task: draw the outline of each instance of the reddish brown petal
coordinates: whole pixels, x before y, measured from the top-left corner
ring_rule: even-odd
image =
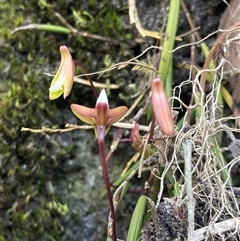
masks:
[[[134,128],[132,130],[130,138],[132,142],[132,146],[140,153],[142,153],[143,152],[144,144],[141,139],[139,132],[139,124],[137,123],[135,123]]]
[[[104,102],[101,102],[97,103],[95,108],[97,113],[96,120],[96,126],[105,126],[105,127],[107,126],[108,110],[108,104]]]
[[[113,109],[111,109],[108,111],[107,122],[107,127],[109,127],[113,124],[121,120],[124,116],[128,110],[128,108],[124,106],[119,106],[121,107],[117,107]]]
[[[90,108],[80,105],[75,104],[71,104],[71,106],[70,106],[72,111],[78,118],[84,122],[85,122],[94,126],[96,126],[96,120],[97,112],[95,108]]]

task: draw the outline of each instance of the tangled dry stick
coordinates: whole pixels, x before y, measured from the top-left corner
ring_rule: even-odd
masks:
[[[183,88],[187,85],[191,85],[196,104],[193,109],[198,110],[200,114],[196,120],[195,125],[189,126],[184,125],[182,129],[177,133],[174,143],[172,158],[165,156],[168,161],[165,165],[164,170],[160,178],[160,190],[156,207],[160,209],[163,204],[162,199],[162,195],[164,188],[164,184],[167,178],[167,173],[171,170],[174,176],[176,183],[182,183],[182,193],[178,196],[185,197],[182,201],[188,211],[188,229],[189,236],[184,238],[190,241],[211,240],[240,240],[240,208],[239,206],[240,198],[236,195],[231,187],[230,174],[232,168],[240,162],[240,155],[232,155],[232,159],[228,159],[228,163],[224,161],[226,156],[222,153],[219,141],[224,133],[240,133],[239,129],[227,126],[226,123],[234,126],[234,117],[225,117],[218,112],[223,108],[218,101],[220,93],[221,83],[223,79],[223,67],[226,60],[223,58],[215,68],[210,70],[213,77],[208,93],[204,91],[206,70],[198,70],[194,80],[188,79],[175,88],[174,93],[180,93],[173,98],[177,100],[180,96]],[[151,221],[143,228],[143,235],[141,240],[151,240],[164,241],[166,237],[162,238],[158,230],[154,230]],[[164,222],[159,215],[159,223],[164,224],[168,227],[174,226],[174,220],[171,214],[167,213],[164,218],[169,214],[169,223]],[[168,237],[182,238],[181,233],[170,232]],[[192,148],[192,151],[185,151],[183,144],[187,141]],[[189,187],[189,178],[194,180],[192,187]],[[215,45],[214,52],[220,45],[220,41]],[[183,172],[182,161],[184,159],[185,172]],[[220,39],[225,39],[228,34],[224,32],[224,36]],[[239,22],[232,30],[240,27]],[[183,177],[182,182],[179,179],[179,175]],[[212,59],[213,58],[209,58],[209,65]],[[178,207],[184,209],[184,205]],[[186,159],[190,160],[187,165]],[[201,75],[202,82],[199,81]],[[191,168],[186,169],[186,165]],[[214,55],[213,50],[210,54]],[[227,150],[231,153],[231,149]],[[186,196],[185,191],[188,192]],[[161,152],[166,153],[166,151]]]

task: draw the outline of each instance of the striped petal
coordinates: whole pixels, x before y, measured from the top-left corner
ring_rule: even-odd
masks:
[[[108,110],[107,121],[106,126],[109,127],[113,124],[121,120],[124,116],[128,110],[128,108],[124,106],[119,106],[121,107],[118,107]]]
[[[71,104],[71,106],[70,106],[73,113],[81,120],[86,123],[90,124],[94,126],[96,125],[96,121],[97,111],[95,108],[90,108],[80,105],[75,104]]]

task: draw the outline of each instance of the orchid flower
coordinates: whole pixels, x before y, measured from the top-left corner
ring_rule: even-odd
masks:
[[[132,141],[132,145],[136,151],[137,150],[140,153],[144,152],[143,151],[143,146],[144,144],[141,139],[139,132],[139,124],[137,123],[135,123],[134,128],[133,128],[131,133],[130,140]]]
[[[132,143],[133,148],[138,151],[138,152],[142,154],[144,151],[144,142],[141,137],[139,133],[140,125],[137,123],[135,123],[134,128],[132,130],[131,134],[130,139]],[[147,144],[146,149],[146,153],[145,151],[144,156],[150,156],[152,152],[151,148],[149,144]]]
[[[61,58],[60,66],[58,70],[51,83],[49,90],[49,99],[51,100],[56,99],[63,94],[64,100],[70,93],[72,88],[74,77],[75,67],[74,62],[68,48],[67,47],[63,45],[64,46],[60,46],[60,50]]]
[[[98,129],[102,129],[104,126],[104,136],[107,133],[111,125],[117,122],[124,117],[128,109],[127,107],[123,106],[117,107],[109,110],[109,106],[107,96],[105,90],[103,89],[100,94],[97,100],[95,108],[89,108],[81,105],[73,104],[71,105],[71,109],[74,114],[81,120],[85,122],[94,126],[95,134],[98,139],[99,136]]]
[[[105,136],[111,125],[116,122],[123,118],[126,113],[128,108],[124,106],[116,107],[118,108],[109,109],[109,106],[107,96],[105,90],[103,89],[100,94],[98,98],[96,103],[95,108],[90,108],[80,105],[75,104],[71,104],[71,109],[76,116],[81,120],[92,125],[93,125],[95,131],[95,135],[98,141],[98,144],[101,161],[104,180],[106,185],[107,192],[109,203],[110,210],[109,217],[108,232],[108,236],[107,240],[117,241],[116,234],[116,217],[111,188],[108,171],[107,162],[105,151]]]
[[[174,122],[171,110],[169,106],[167,97],[164,88],[163,83],[160,78],[156,78],[152,80],[151,87],[152,94],[151,98],[154,114],[157,122],[163,133],[169,136],[175,135],[174,134],[175,130],[174,129]]]

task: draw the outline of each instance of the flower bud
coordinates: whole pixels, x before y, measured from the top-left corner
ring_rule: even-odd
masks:
[[[151,84],[152,97],[151,95],[151,97],[154,114],[157,122],[163,133],[169,136],[175,135],[174,134],[174,122],[171,110],[169,106],[167,97],[164,89],[163,82],[158,78],[154,78]]]

